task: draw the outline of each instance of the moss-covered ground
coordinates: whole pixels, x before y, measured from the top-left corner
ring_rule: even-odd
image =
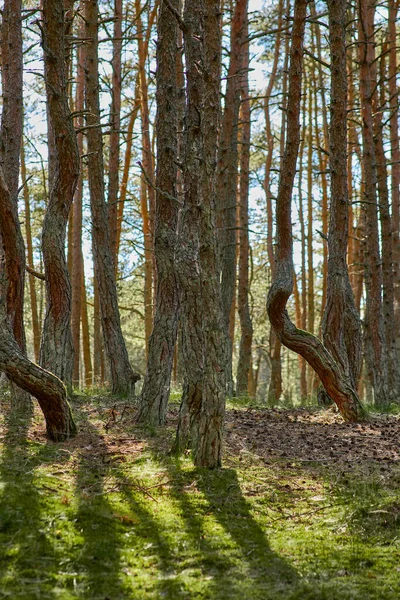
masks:
[[[4,395],[1,403],[0,451],[0,598],[51,600],[187,599],[294,600],[398,600],[400,596],[400,467],[395,450],[399,440],[397,416],[383,418],[371,427],[342,426],[336,416],[310,411],[271,411],[249,408],[243,403],[228,410],[224,469],[211,471],[194,468],[188,455],[180,459],[166,454],[173,438],[176,409],[172,409],[169,425],[154,433],[134,426],[134,411],[121,402],[108,397],[76,397],[72,403],[80,434],[73,440],[59,445],[46,441],[40,412],[28,417],[10,415],[8,401]]]

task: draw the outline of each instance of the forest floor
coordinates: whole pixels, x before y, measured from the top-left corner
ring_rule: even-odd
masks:
[[[171,407],[167,426],[155,432],[134,426],[134,410],[121,401],[105,396],[75,396],[72,406],[80,430],[76,438],[59,445],[46,441],[43,421],[37,409],[29,418],[11,416],[7,396],[0,396],[0,598],[31,600],[85,599],[90,600],[204,599],[277,600],[399,600],[400,592],[400,418],[395,415],[374,415],[367,425],[345,425],[334,412],[308,409],[280,410],[247,407],[244,403],[230,403],[227,415],[224,468],[212,471],[194,468],[189,456],[178,458],[168,455],[176,425],[177,405]]]

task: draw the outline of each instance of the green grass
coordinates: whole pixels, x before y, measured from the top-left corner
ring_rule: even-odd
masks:
[[[85,397],[76,397],[73,406],[81,433],[76,440],[59,445],[46,442],[38,434],[37,414],[28,436],[28,423],[5,417],[1,436],[0,491],[0,598],[33,600],[81,598],[91,600],[147,599],[334,600],[397,600],[400,596],[399,467],[394,465],[382,472],[380,465],[358,465],[351,472],[280,460],[266,464],[253,455],[227,455],[224,470],[210,471],[194,468],[189,457],[177,459],[165,454],[174,432],[166,427],[152,437],[131,425],[130,412],[106,434],[105,426],[110,420],[111,398],[97,398],[89,408],[84,408]]]

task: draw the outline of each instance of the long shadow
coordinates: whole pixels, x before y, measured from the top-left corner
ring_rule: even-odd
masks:
[[[133,482],[119,466],[96,426],[91,423],[84,411],[75,405],[74,409],[90,438],[90,452],[86,455],[82,454],[78,467],[76,483],[76,493],[78,501],[78,509],[76,515],[76,525],[81,532],[83,539],[81,554],[76,560],[75,565],[80,573],[79,592],[81,597],[90,600],[107,598],[116,600],[125,599],[148,598],[160,571],[168,574],[170,559],[174,552],[151,513],[145,506],[141,494],[135,495]],[[117,504],[109,499],[110,493],[105,488],[106,481],[125,497],[129,510],[120,500]],[[143,569],[143,557],[137,562],[137,556],[147,550],[149,555],[147,569],[151,574],[146,584],[145,573],[139,573],[138,568]],[[179,590],[173,586],[174,595],[170,597],[176,598]],[[92,456],[94,447],[96,451],[96,457]],[[136,582],[138,575],[142,580]]]
[[[59,562],[54,542],[54,523],[45,511],[46,491],[35,485],[35,468],[52,461],[53,457],[52,447],[45,445],[36,446],[28,442],[27,434],[31,421],[31,414],[14,414],[8,411],[4,418],[6,429],[0,467],[0,597],[15,597],[49,599],[55,598],[53,591],[56,584]]]
[[[298,592],[299,576],[293,567],[271,549],[266,534],[251,514],[251,506],[244,497],[235,470],[229,469],[209,471],[204,469],[194,468],[190,470],[182,469],[180,460],[160,454],[155,439],[149,436],[148,441],[154,457],[168,474],[169,479],[174,482],[170,491],[175,501],[185,525],[186,530],[197,550],[197,559],[201,570],[200,575],[205,583],[205,597],[215,600],[230,598],[273,600],[280,598],[287,600],[295,588]],[[184,565],[186,569],[192,565]]]

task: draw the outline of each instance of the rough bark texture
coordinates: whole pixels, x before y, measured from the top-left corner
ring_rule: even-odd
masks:
[[[388,4],[389,12],[388,34],[389,56],[389,79],[388,83],[390,114],[390,129],[391,171],[391,195],[392,217],[393,247],[393,262],[394,282],[395,286],[394,291],[396,303],[395,307],[396,325],[396,329],[398,334],[400,319],[400,248],[399,239],[400,217],[400,161],[399,124],[399,92],[397,83],[398,61],[398,54],[397,31],[396,26],[399,7],[399,0],[389,0]],[[400,355],[400,336],[397,335],[398,354]]]
[[[47,436],[54,441],[61,441],[73,436],[76,432],[76,428],[68,402],[65,386],[57,377],[28,360],[15,341],[6,311],[5,298],[0,295],[0,369],[5,372],[8,378],[20,388],[36,397],[43,412],[46,422]]]
[[[74,352],[70,325],[71,311],[71,287],[65,255],[65,238],[69,212],[72,204],[79,173],[79,155],[75,132],[68,103],[67,74],[65,61],[66,49],[64,30],[64,6],[62,0],[43,0],[43,38],[42,42],[44,53],[46,90],[50,123],[54,138],[49,200],[43,225],[42,240],[42,249],[45,268],[47,307],[43,329],[40,353],[40,363],[43,368],[52,372],[66,384],[68,388],[72,387],[73,357]]]
[[[157,147],[156,196],[156,211],[154,245],[154,251],[157,274],[156,305],[153,328],[149,341],[147,368],[140,400],[138,421],[156,426],[164,423],[169,397],[174,351],[178,325],[179,307],[178,289],[175,264],[175,254],[177,238],[178,205],[177,194],[177,110],[178,96],[176,67],[177,63],[178,28],[176,18],[162,0],[158,21],[157,61],[157,91],[156,95],[157,103],[156,129]],[[171,0],[171,4],[176,11],[179,7],[179,1]]]
[[[0,220],[4,219],[4,213],[13,213],[12,222],[0,224],[0,245],[3,249],[0,253],[0,260],[4,261],[5,276],[4,280],[7,311],[15,339],[24,354],[26,350],[25,333],[23,319],[25,268],[25,249],[18,219],[18,201],[19,163],[22,139],[23,119],[22,96],[23,58],[21,20],[21,0],[5,0],[2,16],[1,39],[2,83],[2,95],[3,103],[1,125],[0,163],[3,171],[4,182],[1,183],[0,204]],[[12,401],[17,406],[23,406],[30,401],[26,394],[12,386]]]
[[[230,59],[227,80],[223,118],[221,128],[218,164],[217,195],[219,237],[220,243],[219,253],[220,259],[222,298],[225,324],[229,332],[232,305],[234,300],[236,277],[236,219],[238,160],[238,129],[241,89],[241,81],[243,74],[243,46],[245,39],[245,26],[247,11],[247,0],[236,0],[232,17],[231,30]],[[228,368],[228,393],[231,394],[233,390],[232,375],[232,361],[231,350]]]
[[[291,198],[296,170],[296,166],[300,137],[300,106],[303,60],[303,45],[307,0],[298,0],[295,7],[290,55],[287,137],[279,183],[277,203],[277,264],[273,283],[268,295],[267,310],[272,325],[282,343],[290,349],[302,355],[318,374],[328,394],[337,405],[343,417],[348,421],[356,421],[364,417],[364,411],[350,380],[330,353],[316,337],[298,328],[291,322],[286,307],[288,299],[292,293],[294,272],[291,212]]]
[[[112,69],[112,88],[111,93],[112,99],[110,113],[111,128],[109,146],[108,199],[108,211],[111,249],[116,271],[118,263],[118,256],[116,252],[117,246],[118,192],[119,182],[120,148],[121,108],[121,92],[122,76],[121,65],[122,41],[122,0],[114,0],[113,54],[111,63]]]
[[[238,293],[238,308],[241,330],[241,334],[237,372],[236,390],[238,395],[249,395],[249,388],[251,388],[252,364],[252,344],[253,330],[249,304],[249,208],[248,204],[249,186],[250,146],[251,122],[248,78],[249,58],[249,45],[247,42],[242,49],[244,55],[243,59],[242,96],[242,128],[240,161],[239,214],[239,270]],[[248,36],[248,19],[246,15],[244,36]]]
[[[100,122],[98,63],[98,6],[96,0],[85,0],[86,37],[88,41],[86,45],[86,59],[85,72],[86,80],[85,97],[87,113],[88,170],[89,174],[90,199],[93,229],[93,252],[95,276],[98,284],[102,327],[104,344],[109,365],[112,388],[113,393],[125,395],[133,393],[135,382],[139,379],[139,375],[132,370],[121,329],[118,305],[115,275],[108,224],[108,215],[104,189],[104,174],[102,148],[102,136]]]
[[[81,170],[78,180],[73,203],[72,252],[72,296],[71,325],[74,350],[73,384],[79,386],[80,380],[80,331],[82,307],[82,293],[83,271],[84,268],[82,246],[82,222],[83,200],[83,181],[82,164]],[[84,110],[84,45],[80,45],[77,54],[77,71],[76,94],[75,111],[80,112]],[[79,156],[83,155],[83,132],[77,132],[77,140]],[[83,127],[84,123],[83,114],[76,119],[76,124],[78,128]],[[84,24],[80,23],[80,33],[83,38],[84,32]]]
[[[388,375],[388,393],[391,401],[400,401],[400,389],[399,364],[397,355],[396,342],[397,333],[395,322],[395,310],[393,256],[393,236],[390,212],[387,165],[387,161],[384,146],[384,136],[381,106],[385,106],[385,94],[384,89],[381,85],[380,99],[376,91],[373,95],[373,107],[374,119],[373,124],[375,151],[377,166],[377,188],[379,200],[379,212],[381,231],[382,265],[382,297],[383,319],[386,342],[388,363],[387,367]],[[381,58],[381,67],[380,80],[384,82],[384,58]],[[376,70],[374,62],[373,75],[374,89],[376,90],[377,77]]]
[[[351,383],[352,388],[356,390],[361,371],[362,357],[362,340],[360,319],[355,304],[347,267],[347,249],[349,225],[349,202],[347,184],[347,85],[345,32],[347,0],[328,0],[330,31],[331,81],[330,140],[330,155],[331,193],[328,250],[327,300],[322,323],[323,342]]]
[[[185,4],[184,21],[185,25],[184,44],[187,75],[187,103],[185,141],[185,154],[183,164],[185,199],[182,211],[179,242],[177,252],[179,279],[181,290],[182,327],[182,354],[185,371],[184,392],[177,434],[177,447],[183,450],[190,434],[195,464],[207,467],[218,467],[221,463],[222,434],[225,405],[226,369],[229,345],[226,323],[224,324],[218,276],[215,219],[215,175],[218,132],[221,39],[220,18],[220,8],[218,0],[202,0]]]
[[[281,30],[283,18],[283,0],[280,0],[278,7],[278,14],[277,33],[275,43],[273,64],[264,100],[264,114],[266,126],[267,150],[267,154],[265,164],[265,171],[264,186],[266,197],[267,221],[267,251],[271,274],[274,272],[275,264],[273,246],[274,248],[273,213],[273,201],[271,189],[271,174],[274,146],[274,136],[272,131],[270,113],[270,101],[278,67],[281,45]],[[268,389],[268,402],[272,404],[278,402],[282,392],[282,380],[281,343],[271,328],[269,339],[269,354],[271,374]],[[284,137],[285,125],[284,111],[282,111],[282,129],[281,127],[282,138]],[[284,77],[283,88],[286,84],[287,74],[285,70]],[[285,96],[282,103],[286,102]]]
[[[379,245],[378,214],[377,199],[377,168],[374,142],[372,97],[373,93],[373,66],[375,57],[373,36],[374,24],[375,3],[368,0],[359,0],[359,49],[360,71],[360,95],[362,119],[363,159],[364,192],[363,196],[365,216],[365,240],[364,245],[366,306],[364,322],[364,350],[367,369],[374,391],[375,403],[379,406],[388,406],[390,399],[388,384],[388,360],[383,318],[381,291],[382,287],[382,269]]]

